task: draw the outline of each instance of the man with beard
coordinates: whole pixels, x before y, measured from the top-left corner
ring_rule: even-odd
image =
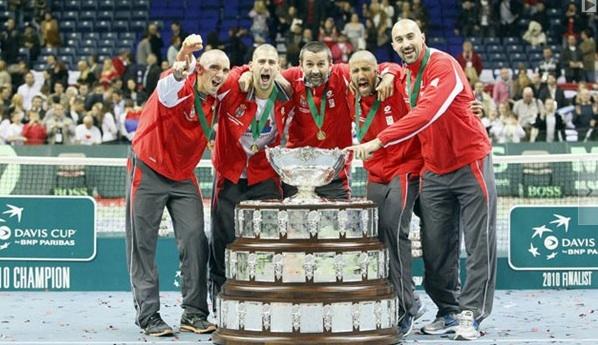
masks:
[[[249,66],[233,70],[220,91],[221,106],[218,113],[218,128],[214,153],[212,157],[216,172],[215,185],[212,206],[212,239],[210,257],[210,283],[213,302],[225,281],[225,247],[235,239],[234,208],[240,201],[249,200],[281,199],[280,180],[266,158],[265,146],[279,146],[284,124],[283,118],[289,97],[287,92],[274,81],[280,72],[278,51],[272,45],[264,44],[256,48]],[[240,74],[248,69],[251,74],[253,88],[244,93],[239,86]]]
[[[463,71],[455,60],[446,53],[426,47],[424,36],[416,23],[411,20],[399,20],[392,29],[393,47],[406,65],[406,83],[411,111],[367,143],[351,147],[357,158],[366,159],[375,151],[395,145],[404,145],[411,139],[417,136],[420,141],[424,165],[422,172],[420,192],[423,224],[422,239],[425,269],[424,287],[439,309],[435,321],[423,327],[422,332],[429,334],[442,334],[455,331],[454,339],[477,339],[480,335],[478,329],[479,323],[489,315],[492,308],[496,274],[496,194],[491,157],[491,147],[484,128],[468,106],[474,97]],[[462,228],[467,255],[467,280],[462,290],[460,289],[459,270],[460,228]],[[460,221],[461,227],[453,226]]]
[[[416,294],[411,272],[411,241],[408,239],[413,208],[418,195],[419,173],[423,165],[419,141],[415,136],[403,145],[396,145],[377,150],[370,159],[363,163],[368,174],[367,197],[378,205],[379,223],[379,238],[389,250],[389,278],[393,285],[399,299],[399,315],[401,319],[399,326],[403,337],[411,332],[415,318],[423,315],[423,307]],[[409,109],[405,103],[400,78],[396,78],[394,85],[394,96],[382,101],[376,98],[375,86],[379,77],[377,60],[373,54],[367,51],[358,51],[350,58],[349,67],[353,92],[348,93],[347,98],[351,114],[353,114],[357,138],[360,143],[375,139],[378,134],[407,114]]]
[[[208,51],[200,57],[198,67],[192,53],[203,48],[200,35],[190,35],[183,43],[179,56],[170,73],[163,76],[143,109],[128,163],[126,230],[127,260],[136,311],[136,324],[142,328],[147,335],[154,336],[173,335],[173,329],[160,318],[159,284],[155,258],[159,227],[165,206],[172,217],[180,258],[180,266],[182,273],[182,306],[184,310],[180,323],[180,330],[198,333],[213,332],[217,327],[207,321],[209,310],[207,304],[207,273],[208,245],[204,230],[202,197],[194,171],[204,151],[212,130],[209,125],[212,121],[217,91],[229,72],[229,61],[224,52],[217,50]]]
[[[282,72],[282,76],[289,82],[293,91],[292,99],[288,108],[292,110],[287,121],[288,129],[288,139],[286,144],[288,148],[304,147],[308,146],[328,149],[349,147],[352,142],[351,128],[353,119],[350,113],[346,97],[348,90],[349,71],[347,64],[332,64],[332,57],[330,49],[321,42],[312,41],[307,43],[300,51],[300,67],[293,67]],[[348,159],[345,168],[336,179],[327,185],[316,188],[316,193],[320,196],[334,200],[350,198],[350,189],[347,177],[349,172],[351,159]],[[392,94],[394,76],[400,69],[397,64],[380,65],[382,78],[376,88],[379,99],[385,99]],[[291,196],[297,193],[297,188],[283,183],[283,191],[285,197]],[[246,82],[242,80],[241,87],[245,88]],[[247,74],[242,78],[248,78]]]

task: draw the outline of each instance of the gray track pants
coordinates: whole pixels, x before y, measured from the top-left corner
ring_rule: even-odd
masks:
[[[399,317],[402,318],[405,313],[415,316],[421,303],[415,291],[415,285],[412,278],[412,269],[411,242],[408,237],[414,204],[417,198],[419,181],[415,179],[410,181],[407,175],[396,176],[389,184],[367,183],[367,198],[373,201],[378,205],[379,219],[379,239],[385,244],[389,251],[389,278],[394,287],[399,299]]]
[[[439,175],[429,172],[423,173],[420,197],[422,209],[422,244],[425,267],[424,286],[427,292],[438,308],[438,317],[451,312],[457,313],[463,310],[472,310],[479,323],[488,316],[492,310],[496,279],[496,192],[492,162],[490,155],[482,159],[445,175]],[[459,255],[461,230],[464,239],[467,256],[466,269],[467,280],[462,290],[459,278]]]
[[[207,296],[207,273],[208,243],[204,232],[202,199],[196,178],[180,182],[173,181],[157,173],[135,157],[130,156],[126,203],[126,253],[135,307],[137,311],[136,323],[141,327],[145,327],[149,317],[160,310],[159,291],[159,278],[155,261],[159,227],[164,209],[166,206],[172,219],[179,255],[182,278],[182,306],[187,312],[208,315]]]

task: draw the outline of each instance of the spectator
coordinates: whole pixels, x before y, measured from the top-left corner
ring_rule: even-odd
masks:
[[[412,10],[411,4],[407,1],[403,1],[405,2],[401,2],[400,9],[400,11],[398,15],[398,19],[415,19],[415,16]]]
[[[325,1],[319,0],[307,0],[296,2],[297,10],[301,17],[303,24],[303,28],[310,29],[312,33],[319,31],[319,27],[322,19],[326,17]]]
[[[112,58],[112,63],[114,67],[117,72],[119,79],[126,75],[129,71],[128,70],[132,62],[131,59],[131,53],[129,49],[122,49],[118,55]]]
[[[549,23],[548,16],[546,12],[546,8],[544,3],[541,1],[539,1],[533,6],[532,7],[530,19],[537,22],[541,25],[541,27],[545,29],[549,27]]]
[[[4,31],[0,32],[0,47],[2,59],[5,60],[8,65],[11,65],[17,63],[19,47],[20,37],[19,31],[16,28],[16,21],[12,18],[8,18],[4,25]]]
[[[546,34],[542,30],[541,24],[533,20],[529,22],[527,31],[523,34],[523,40],[527,41],[531,46],[535,47],[540,45],[544,45],[547,43]]]
[[[86,60],[83,59],[79,61],[77,65],[79,73],[79,77],[77,80],[77,84],[82,85],[80,84],[85,84],[90,86],[97,80],[94,73],[91,70]]]
[[[93,54],[89,56],[88,55],[87,62],[90,69],[94,74],[96,78],[96,80],[99,80],[102,70],[102,66],[100,66],[98,62],[98,58],[97,54]],[[90,85],[93,86],[93,83]]]
[[[330,17],[325,20],[323,24],[319,30],[318,40],[325,43],[330,49],[334,45],[338,38],[338,32],[334,21],[332,17]]]
[[[544,47],[543,52],[543,59],[536,67],[536,71],[540,74],[543,81],[547,80],[549,74],[553,74],[557,79],[561,76],[561,67],[560,63],[557,59],[553,57],[553,53],[551,47]]]
[[[141,39],[137,46],[136,53],[136,63],[139,65],[144,65],[146,64],[147,58],[152,52],[152,51],[149,39],[147,35],[142,39]]]
[[[119,77],[118,72],[114,66],[111,59],[107,58],[103,61],[103,66],[102,71],[100,75],[100,82],[104,88],[105,89],[107,89],[110,85],[113,80]]]
[[[499,143],[519,143],[525,138],[526,134],[524,130],[518,121],[515,115],[509,112],[504,119],[502,128],[496,133],[497,141]]]
[[[515,101],[522,97],[522,93],[524,89],[532,84],[531,80],[528,75],[526,67],[522,62],[518,66],[518,70],[513,85],[513,93],[512,97]]]
[[[73,120],[70,118],[65,116],[65,110],[61,103],[54,103],[51,114],[46,122],[46,127],[48,135],[48,144],[71,144],[74,134],[75,126]]]
[[[44,18],[41,24],[42,39],[43,43],[46,48],[52,48],[59,47],[61,43],[60,39],[60,35],[58,21],[53,17],[51,12],[48,11],[44,13]]]
[[[181,43],[185,38],[186,38],[188,34],[182,30],[182,27],[179,21],[173,21],[170,26],[171,32],[171,36],[172,38],[177,37],[179,38]]]
[[[11,101],[11,102],[7,110],[8,114],[10,114],[12,119],[12,114],[18,114],[20,115],[20,119],[23,119],[27,110],[24,106],[24,98],[20,93],[16,93],[18,94],[13,95]]]
[[[497,108],[492,108],[487,117],[482,117],[482,123],[486,129],[487,132],[492,142],[497,142],[496,133],[500,133],[503,127],[503,123],[499,117]],[[507,105],[508,108],[508,102]]]
[[[17,90],[17,93],[22,96],[23,100],[23,107],[28,111],[31,107],[31,102],[33,97],[41,93],[41,89],[43,84],[40,80],[36,81],[32,72],[28,72],[25,76],[25,83],[19,86]]]
[[[246,29],[235,27],[229,29],[229,40],[226,48],[226,52],[230,60],[231,66],[241,66],[246,62],[245,57],[247,53],[247,47],[242,39],[247,33]],[[287,44],[287,49],[291,49],[290,48]]]
[[[413,19],[417,22],[418,22],[423,31],[425,32],[427,27],[428,21],[428,15],[427,11],[425,7],[422,3],[421,0],[413,0],[412,3],[412,11],[411,9]]]
[[[364,24],[359,21],[359,17],[356,13],[352,13],[350,22],[346,23],[343,30],[343,34],[345,34],[349,40],[355,51],[356,50],[361,50],[366,49],[366,43],[365,41],[366,33]]]
[[[22,134],[23,126],[21,120],[23,117],[23,113],[19,112],[11,112],[10,122],[11,123],[7,125],[3,120],[1,135],[4,140],[7,144],[14,145],[22,145],[25,140]]]
[[[119,129],[123,137],[125,137],[128,142],[131,142],[133,139],[139,122],[139,118],[141,114],[141,107],[135,107],[131,100],[127,100],[124,113],[122,117],[119,122],[121,126]]]
[[[547,98],[544,103],[546,114],[541,113],[537,116],[534,123],[533,122],[530,138],[530,142],[546,142],[565,141],[565,124],[560,114],[556,113],[556,103],[552,98]]]
[[[139,94],[137,84],[134,79],[128,79],[126,82],[126,86],[123,91],[123,95],[125,99],[133,100],[132,101],[135,106],[139,106],[142,102],[141,98]]]
[[[532,88],[534,95],[538,95],[538,99],[540,94],[545,87],[545,83],[543,83],[538,72],[532,72],[531,77],[531,82],[530,87]]]
[[[86,115],[83,119],[83,123],[75,127],[75,133],[74,144],[88,145],[101,144],[102,142],[102,135],[99,129],[94,125],[94,121],[91,115]]]
[[[477,9],[474,3],[470,0],[466,0],[461,3],[461,11],[458,16],[455,31],[456,36],[470,37],[474,35],[475,29],[478,25],[478,16]]]
[[[582,30],[586,28],[585,17],[588,17],[577,12],[577,5],[573,2],[569,2],[566,9],[564,20],[563,18],[562,23],[565,29],[563,35],[565,39],[572,35],[576,37],[579,35]]]
[[[340,34],[338,38],[338,42],[337,42],[332,46],[331,50],[333,61],[333,63],[348,63],[350,57],[353,52],[353,47],[344,34]]]
[[[0,114],[0,118],[5,117],[5,115],[8,115],[7,111],[10,106],[11,102],[12,92],[12,88],[9,86],[0,86],[0,102],[4,108],[4,112]]]
[[[45,115],[46,111],[44,107],[44,99],[42,95],[35,95],[32,100],[31,106],[30,110],[26,113],[28,118],[28,116],[29,112],[36,112],[39,118],[42,119]]]
[[[174,35],[171,39],[171,44],[168,49],[167,52],[167,61],[170,66],[172,66],[176,59],[179,49],[180,51],[182,41],[181,41],[180,37]]]
[[[37,61],[38,57],[40,53],[41,46],[39,34],[32,25],[26,25],[21,39],[22,47],[28,50],[28,62],[30,65],[32,61]]]
[[[568,82],[577,82],[585,80],[582,75],[584,66],[582,60],[583,60],[582,53],[577,46],[576,41],[576,37],[573,35],[569,35],[567,38],[567,45],[563,50],[560,57],[561,59],[561,64],[564,68],[565,72],[565,77]]]
[[[496,104],[500,104],[508,101],[512,98],[513,92],[513,81],[511,78],[509,69],[503,67],[499,73],[499,77],[495,83],[493,89],[493,94],[492,98]]]
[[[386,11],[382,10],[378,3],[372,3],[370,6],[370,13],[374,26],[376,30],[376,47],[381,47],[386,45],[390,40],[389,31],[392,27],[388,25],[389,19],[387,16]]]
[[[525,87],[523,90],[523,98],[515,102],[513,108],[513,112],[517,118],[520,125],[525,131],[528,136],[532,128],[531,127],[535,120],[537,116],[544,113],[544,108],[542,102],[535,98],[533,91],[531,87]]]
[[[492,110],[496,109],[496,105],[492,97],[488,93],[484,91],[484,84],[478,80],[474,85],[474,96],[482,105],[483,115],[488,116]]]
[[[47,136],[46,129],[42,123],[40,119],[40,114],[36,111],[32,110],[28,112],[29,122],[23,126],[22,134],[25,139],[25,145],[38,145],[45,144]]]
[[[8,73],[7,69],[7,65],[5,60],[0,59],[0,88],[7,86],[12,88],[12,81],[10,73]]]
[[[149,42],[151,48],[151,52],[156,56],[157,62],[159,65],[162,60],[162,54],[161,50],[164,45],[163,41],[158,30],[158,27],[156,23],[149,24],[147,29]]]
[[[268,20],[270,15],[263,0],[256,0],[252,9],[249,13],[249,17],[253,20],[250,30],[253,35],[255,41],[259,39],[265,42],[268,37]]]
[[[143,76],[143,88],[146,94],[150,95],[156,87],[160,76],[161,70],[157,63],[157,58],[154,54],[150,54],[147,59],[147,66],[145,72]]]
[[[590,33],[588,29],[581,30],[581,37],[582,41],[579,46],[580,51],[582,55],[583,68],[584,80],[591,83],[595,83],[595,73],[596,51],[596,44],[594,38],[590,36]]]
[[[220,40],[219,36],[219,32],[215,30],[208,32],[208,34],[205,43],[205,50],[207,51],[213,49],[218,49],[222,50],[224,49],[224,45]]]
[[[578,134],[578,141],[587,141],[591,133],[589,130],[592,124],[592,120],[594,120],[594,107],[591,96],[590,91],[586,88],[582,88],[579,93],[578,100],[575,106],[575,111],[573,121]]]
[[[549,74],[546,85],[541,91],[539,95],[540,100],[544,102],[548,99],[550,99],[556,102],[555,109],[561,108],[567,105],[567,102],[565,97],[564,92],[557,84],[556,78],[553,74]]]
[[[59,82],[64,85],[68,85],[68,70],[64,63],[56,58],[57,57],[53,55],[48,55],[48,66],[45,72],[44,76],[48,90],[53,90],[55,82]]]
[[[518,17],[521,12],[521,2],[516,0],[500,0],[496,9],[496,13],[499,13],[500,27],[499,33],[501,37],[511,37],[516,35]]]
[[[118,127],[120,125],[119,120],[122,116],[124,114],[125,108],[125,101],[122,95],[122,91],[118,90],[114,90],[112,94],[112,113],[116,122]]]
[[[461,66],[465,73],[469,81],[470,85],[475,85],[483,68],[482,62],[480,56],[474,51],[472,43],[466,39],[463,44],[463,50],[461,54],[457,56],[457,60]]]
[[[118,131],[115,120],[113,114],[105,110],[103,104],[98,102],[94,104],[90,113],[96,120],[97,124],[98,123],[102,133],[102,143],[115,143],[117,139],[117,135]]]
[[[78,96],[72,99],[71,98],[70,105],[69,116],[73,121],[76,125],[82,123],[82,120],[85,114],[85,105],[84,98],[80,96]]]
[[[48,99],[52,100],[53,103],[58,102],[62,103],[63,107],[67,110],[69,105],[69,101],[68,97],[64,91],[64,86],[61,82],[57,81],[54,85],[53,93],[49,95]]]
[[[371,51],[375,51],[377,46],[377,42],[378,32],[371,18],[367,18],[365,23],[366,35],[366,50]]]
[[[380,10],[384,12],[385,12],[387,20],[387,25],[388,27],[392,27],[394,18],[395,18],[395,12],[394,8],[391,4],[390,6],[389,0],[381,0],[380,5]]]

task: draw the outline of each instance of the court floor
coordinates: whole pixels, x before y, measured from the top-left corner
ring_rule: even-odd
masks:
[[[209,335],[202,336],[186,333],[178,333],[172,338],[154,338],[143,335],[133,322],[134,310],[130,293],[125,292],[0,292],[0,344],[37,345],[90,345],[175,344],[211,344]],[[495,297],[494,310],[490,318],[483,323],[481,329],[485,333],[479,340],[466,343],[475,344],[517,345],[522,344],[598,344],[598,290],[498,290]],[[174,291],[161,294],[162,304],[161,314],[167,323],[177,326],[180,315],[180,295]],[[400,342],[404,344],[436,344],[441,345],[458,343],[445,337],[424,335],[417,331]],[[416,325],[417,329],[434,317],[435,310],[430,300],[422,293],[423,299],[427,306],[427,313]]]

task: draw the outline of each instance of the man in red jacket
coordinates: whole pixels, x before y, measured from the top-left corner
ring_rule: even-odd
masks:
[[[352,144],[351,127],[353,118],[350,113],[346,97],[348,91],[349,73],[347,64],[332,64],[332,57],[330,49],[323,43],[314,41],[306,44],[300,52],[300,67],[293,67],[285,70],[282,74],[285,79],[290,82],[293,92],[292,104],[293,108],[289,122],[287,147],[291,148],[308,146],[328,149],[337,148],[344,148]],[[349,159],[344,169],[335,180],[328,185],[316,188],[317,195],[331,199],[348,199],[350,195],[350,188],[347,177],[349,173],[351,159]],[[384,99],[391,95],[393,88],[393,79],[398,70],[381,64],[381,79],[380,84],[376,86],[379,98]],[[296,188],[283,184],[285,197],[293,195],[297,192]]]
[[[419,173],[423,165],[419,140],[415,136],[403,145],[396,145],[377,150],[370,159],[363,163],[368,174],[367,189],[367,198],[378,204],[379,224],[379,238],[389,250],[389,278],[393,285],[399,299],[399,314],[401,318],[399,325],[402,336],[409,335],[415,318],[423,315],[423,307],[416,294],[411,272],[411,242],[408,238],[414,204],[418,196]],[[349,65],[353,92],[349,92],[347,96],[350,113],[354,118],[354,127],[358,142],[366,142],[375,138],[381,132],[406,115],[409,109],[405,103],[400,77],[395,78],[394,89],[394,97],[390,97],[383,101],[377,100],[375,88],[379,76],[377,60],[373,54],[368,51],[358,51],[350,58]]]
[[[423,333],[436,334],[455,332],[455,339],[477,339],[480,334],[478,330],[479,323],[490,314],[492,308],[496,274],[496,193],[491,156],[491,146],[482,125],[469,108],[473,95],[463,71],[455,60],[446,53],[425,47],[424,37],[416,23],[410,20],[400,20],[392,29],[393,46],[406,65],[406,84],[411,112],[377,135],[376,139],[351,148],[358,158],[364,159],[380,148],[395,145],[403,145],[416,135],[421,143],[424,166],[422,172],[420,192],[423,222],[422,241],[426,274],[424,284],[426,290],[439,309],[436,320],[422,329]],[[467,281],[461,291],[458,270],[461,226],[467,252]],[[460,221],[460,226],[453,226]]]
[[[289,98],[288,93],[274,81],[280,72],[278,52],[272,45],[264,44],[255,49],[252,60],[248,68],[252,75],[253,88],[246,92],[240,91],[239,82],[240,75],[247,70],[246,66],[233,70],[219,92],[221,103],[218,113],[218,128],[215,148],[212,158],[216,170],[215,187],[212,205],[212,238],[210,256],[210,274],[211,294],[214,302],[217,295],[225,281],[225,247],[235,240],[234,208],[240,201],[249,200],[280,199],[282,195],[278,176],[269,163],[265,154],[265,148],[279,145],[284,125],[285,106]]]
[[[126,226],[127,261],[137,314],[136,323],[150,336],[173,335],[173,329],[161,319],[159,312],[160,308],[158,274],[155,262],[156,247],[160,222],[166,206],[172,218],[180,256],[182,276],[182,306],[184,310],[180,325],[180,330],[201,333],[213,332],[216,327],[207,321],[209,313],[207,302],[207,272],[208,245],[204,230],[202,197],[194,171],[205,149],[210,134],[216,93],[229,71],[229,61],[223,51],[215,50],[203,53],[196,72],[196,62],[192,53],[203,48],[200,35],[190,35],[183,44],[179,57],[172,70],[161,78],[140,115],[139,126],[132,144],[132,152],[128,162],[128,172]]]

